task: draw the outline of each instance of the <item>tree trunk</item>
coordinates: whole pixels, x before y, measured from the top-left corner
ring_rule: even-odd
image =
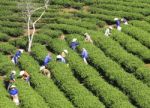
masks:
[[[31,51],[32,41],[30,40],[28,44],[28,51],[30,54]]]

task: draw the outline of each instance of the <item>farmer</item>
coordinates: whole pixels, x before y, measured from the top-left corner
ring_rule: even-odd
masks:
[[[105,36],[109,37],[107,36],[111,35],[111,30],[113,29],[112,26],[109,26],[105,31]]]
[[[56,61],[66,63],[65,57],[64,57],[61,55],[57,55],[56,60]]]
[[[114,19],[116,22],[116,26],[118,31],[121,31],[122,27],[121,29],[120,20],[118,18],[114,18]]]
[[[61,57],[66,57],[66,54],[68,54],[68,52],[65,48],[65,50],[63,50],[61,54],[63,56]]]
[[[13,57],[12,60],[13,63],[16,64],[18,63],[18,59],[21,55],[21,52],[22,54],[24,50],[23,49],[19,49]]]
[[[88,42],[93,43],[93,42],[90,35],[87,33],[83,34],[85,35],[85,42]]]
[[[61,34],[60,38],[59,36],[60,40],[65,40],[65,35],[63,34]]]
[[[122,18],[121,21],[126,25],[128,25],[128,21],[124,18]]]
[[[19,74],[22,78],[23,79],[30,85],[30,75],[24,70],[19,72],[21,73]]]
[[[48,69],[47,70],[45,66],[41,66],[40,69],[40,70],[42,73],[43,74],[49,78],[51,77],[51,74],[49,70]]]
[[[8,91],[9,89],[16,80],[15,79],[16,71],[13,70],[13,72],[12,70],[9,78],[9,83],[7,89]]]
[[[73,50],[77,49],[75,48],[80,44],[78,43],[76,38],[73,38],[72,42],[71,42],[70,46]]]
[[[13,101],[16,105],[20,105],[19,104],[18,91],[19,90],[17,90],[15,85],[12,85],[9,90],[9,93]]]
[[[83,47],[81,55],[85,63],[88,64],[87,62],[88,54],[87,50],[84,48]]]
[[[50,61],[52,60],[51,54],[50,51],[46,57],[45,57],[43,65],[46,66],[47,66]]]

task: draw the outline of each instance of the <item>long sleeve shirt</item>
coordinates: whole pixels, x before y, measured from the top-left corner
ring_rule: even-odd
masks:
[[[9,92],[9,93],[11,96],[16,95],[18,94],[18,90],[16,89],[11,89]]]
[[[80,44],[77,42],[71,42],[70,46],[73,50],[77,49],[75,48]]]
[[[48,64],[49,62],[49,60],[50,62],[52,58],[48,55],[47,55],[44,60],[44,66]]]
[[[66,62],[65,58],[60,55],[59,54],[59,58],[55,59],[60,62],[66,63]]]
[[[81,54],[82,58],[88,58],[88,52],[85,50],[83,50]]]
[[[21,51],[17,51],[15,55],[16,57],[20,57],[21,55]]]
[[[120,21],[118,20],[117,19],[116,24],[117,27],[120,26]]]

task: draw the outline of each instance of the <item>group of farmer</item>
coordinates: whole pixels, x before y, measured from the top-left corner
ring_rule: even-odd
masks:
[[[17,87],[15,85],[17,73],[15,70],[12,70],[10,74],[8,84],[7,89],[13,101],[16,105],[19,105],[19,100]],[[52,55],[50,51],[45,58],[44,58],[42,66],[40,68],[41,73],[48,77],[49,79],[51,76],[51,74],[47,67],[49,62],[52,60]],[[67,53],[68,55],[68,50],[64,49],[60,54],[56,56],[56,61],[60,62],[65,63],[69,66],[67,63],[66,59]],[[24,79],[30,86],[30,77],[29,73],[25,70],[21,70],[17,78],[21,78]],[[19,49],[12,58],[11,62],[12,61],[16,66],[18,64],[19,60],[19,59],[21,56],[21,55],[24,51],[23,49]],[[88,64],[87,60],[88,56],[88,53],[86,49],[84,48],[82,48],[81,57],[82,57],[85,64]],[[79,44],[79,42],[77,42],[77,38],[73,38],[70,44],[70,48],[75,51],[77,47]],[[93,43],[93,42],[89,34],[87,33],[83,34],[85,35],[85,41],[88,42]]]
[[[116,27],[118,31],[121,31],[122,29],[121,25],[121,21],[122,21],[124,25],[128,25],[128,21],[124,18],[121,19],[121,20],[118,18],[114,18],[114,21],[116,21]],[[109,37],[107,36],[111,35],[111,31],[113,28],[113,26],[109,26],[105,31],[105,36]]]
[[[15,85],[13,84],[17,81],[15,80],[16,76],[16,71],[12,70],[14,71],[11,71],[9,78],[9,82],[7,87],[7,91],[8,90],[11,97],[13,101],[17,105],[19,105],[18,91]],[[52,55],[50,51],[47,56],[44,58],[42,66],[40,68],[41,73],[43,74],[49,78],[51,77],[51,74],[47,67],[49,62],[52,60]],[[56,56],[56,61],[64,63],[66,63],[68,67],[69,65],[67,63],[66,59],[67,53],[68,55],[68,50],[64,49],[60,54]],[[23,79],[30,85],[30,76],[28,72],[24,70],[20,71],[18,78],[19,77],[21,77]],[[23,49],[19,49],[16,53],[12,58],[12,62],[16,65],[18,64],[18,61],[21,56],[21,54],[22,54],[24,50]],[[114,19],[116,22],[116,27],[118,31],[121,31],[122,27],[121,29],[120,22],[121,22],[122,20],[125,25],[128,25],[128,23],[126,19],[124,18],[121,19],[121,21],[117,18],[114,18]],[[86,49],[82,47],[81,56],[85,64],[88,64],[87,60],[88,56],[88,53]],[[70,48],[75,51],[76,51],[77,46],[79,46],[79,41],[78,43],[77,38],[73,38],[70,44]],[[85,37],[84,41],[87,42],[94,44],[93,43],[93,42],[90,35],[88,33],[84,33]],[[111,34],[111,30],[114,28],[111,26],[110,26],[106,29],[105,34],[105,36],[109,36]],[[65,36],[63,35],[61,35],[60,39],[63,40],[65,39]]]
[[[7,85],[7,89],[10,95],[10,96],[15,104],[18,105],[19,105],[18,91],[15,85],[16,81],[16,75],[18,79],[19,78],[20,78],[26,81],[29,86],[30,84],[30,76],[28,72],[24,70],[22,70],[17,74],[18,73],[14,70],[12,70],[10,74],[9,79],[7,82],[8,82]],[[18,63],[18,61],[21,56],[21,54],[25,51],[23,49],[19,49],[12,58],[11,62],[12,61],[16,66]]]

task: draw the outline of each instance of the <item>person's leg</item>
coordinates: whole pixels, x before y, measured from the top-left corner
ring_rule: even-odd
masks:
[[[48,72],[47,75],[48,78],[52,77],[51,76],[50,72]]]
[[[8,92],[12,84],[10,81],[7,88],[7,90]]]
[[[15,95],[13,98],[13,102],[17,105],[21,104],[19,102],[19,100],[18,95]]]
[[[26,81],[29,85],[30,87],[30,77],[28,77],[27,76]]]
[[[84,62],[87,64],[88,64],[86,58],[83,58]]]

